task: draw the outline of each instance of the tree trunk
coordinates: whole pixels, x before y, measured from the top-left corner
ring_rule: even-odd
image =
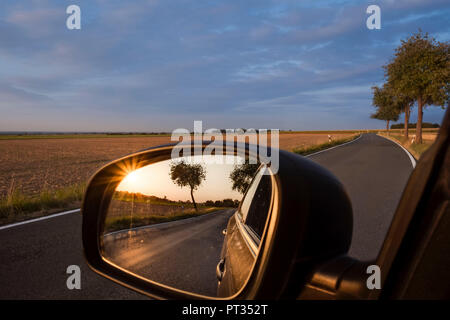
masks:
[[[410,107],[408,103],[405,108],[405,131],[404,135],[407,140],[409,136],[409,121]]]
[[[419,97],[418,100],[418,115],[416,129],[416,137],[415,141],[417,144],[421,144],[422,142],[422,130],[423,112],[423,102],[421,97]]]
[[[191,189],[191,197],[195,210],[198,211],[196,203],[194,199],[193,193],[193,189]]]
[[[387,133],[389,136],[389,125],[390,121],[388,120],[385,122],[387,123],[386,126]]]

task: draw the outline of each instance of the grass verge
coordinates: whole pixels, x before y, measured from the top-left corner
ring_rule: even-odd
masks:
[[[81,201],[84,194],[85,188],[85,184],[78,184],[55,190],[42,190],[39,195],[30,196],[23,193],[16,189],[9,192],[6,197],[0,198],[0,225],[2,225],[41,216],[52,213],[57,209],[69,209],[79,207]]]
[[[293,152],[304,156],[317,152],[345,143],[349,142],[354,140],[360,136],[360,134],[357,134],[350,137],[341,139],[332,140],[332,141],[316,145],[305,147],[295,148],[294,147]]]
[[[408,150],[416,159],[416,160],[420,159],[421,155],[434,143],[434,141],[428,140],[423,140],[423,143],[419,144],[415,143],[411,143],[411,138],[407,139],[403,136],[402,135],[392,134],[388,135],[384,133],[379,133],[379,136],[380,135],[391,140],[395,140]]]
[[[116,231],[121,230],[128,229],[160,223],[174,221],[194,217],[199,216],[219,210],[228,209],[226,208],[219,208],[212,207],[208,208],[204,208],[197,211],[193,209],[189,212],[181,212],[177,214],[169,216],[163,216],[153,215],[141,217],[138,216],[134,217],[129,216],[113,217],[107,218],[105,222],[105,232],[107,233]]]

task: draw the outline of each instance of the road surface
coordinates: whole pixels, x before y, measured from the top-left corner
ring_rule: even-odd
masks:
[[[310,157],[310,159],[329,169],[343,184],[349,195],[352,203],[354,221],[352,242],[349,254],[353,257],[363,260],[368,260],[376,257],[380,249],[408,179],[413,169],[411,161],[407,153],[399,146],[387,139],[372,133],[365,134],[356,141]]]
[[[0,231],[0,299],[141,299],[145,297],[99,276],[89,269],[83,259],[81,237],[81,214],[74,213],[5,229]],[[364,260],[375,257],[386,233],[403,189],[412,170],[412,165],[405,151],[391,141],[372,134],[364,134],[361,138],[354,142],[309,157],[329,169],[341,180],[349,194],[353,204],[354,216],[354,232],[350,255]],[[68,290],[66,284],[67,277],[66,270],[69,265],[79,265],[81,269],[81,290]]]
[[[74,213],[11,228],[0,231],[0,299],[141,299],[146,298],[141,295],[112,282],[92,272],[85,262],[82,251],[81,228],[82,217],[80,213]],[[69,276],[66,272],[68,265],[78,265],[81,269],[81,289],[69,290],[65,284]]]
[[[138,229],[130,234],[126,232],[115,233],[104,238],[104,243],[105,256],[114,263],[145,278],[180,289],[209,296],[216,296],[217,290],[216,266],[219,261],[224,238],[222,232],[226,227],[229,219],[235,211],[234,209],[218,211],[198,217],[176,221],[159,225],[154,225],[149,228]]]

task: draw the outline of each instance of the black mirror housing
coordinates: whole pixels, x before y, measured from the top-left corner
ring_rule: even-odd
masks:
[[[276,187],[272,207],[264,231],[255,264],[246,283],[242,289],[230,298],[235,299],[283,299],[296,298],[314,268],[323,261],[347,253],[351,243],[353,223],[351,203],[341,183],[327,170],[305,158],[287,151],[271,149],[271,152],[279,152],[279,161],[278,172],[272,177]],[[157,299],[206,299],[207,297],[179,290],[147,280],[108,262],[102,257],[99,233],[103,230],[102,224],[114,190],[124,177],[122,168],[127,167],[137,168],[153,163],[169,159],[174,145],[166,145],[136,153],[114,161],[102,168],[91,178],[86,191],[82,206],[83,222],[82,227],[84,252],[89,266],[98,273],[120,284]],[[247,145],[239,147],[235,145],[234,152],[243,151],[238,149],[243,147],[246,155],[250,155],[253,149]],[[209,142],[200,145],[203,150]],[[192,145],[192,150],[199,147]]]

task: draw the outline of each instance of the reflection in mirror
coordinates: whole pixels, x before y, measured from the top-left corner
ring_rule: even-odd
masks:
[[[260,164],[245,164],[242,158],[235,156],[194,156],[167,160],[145,166],[129,173],[121,182],[116,189],[105,219],[102,246],[103,256],[112,263],[139,276],[170,287],[208,296],[232,296],[244,284],[253,265],[264,225],[266,221],[272,192],[270,186],[259,187],[260,193],[256,190],[261,183],[262,169],[257,173]],[[252,223],[253,227],[245,225],[245,218],[253,206],[259,213],[247,219],[260,220]],[[251,204],[258,201],[259,205]]]

